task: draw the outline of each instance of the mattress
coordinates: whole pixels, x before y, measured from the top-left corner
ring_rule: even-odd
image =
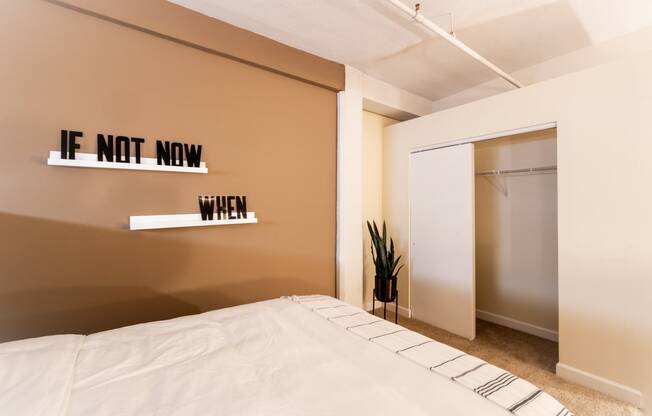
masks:
[[[561,404],[532,385],[482,361],[327,296],[281,298],[162,321],[147,323],[84,336],[66,335],[37,338],[0,344],[0,415],[59,415],[64,416],[97,415],[375,415],[564,415],[571,414]],[[498,391],[487,396],[481,394],[493,390]]]

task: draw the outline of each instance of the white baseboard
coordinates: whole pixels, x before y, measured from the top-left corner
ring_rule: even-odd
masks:
[[[621,384],[590,373],[584,371],[562,363],[557,363],[556,368],[556,372],[558,376],[564,379],[581,385],[621,400],[640,408],[642,404],[642,393],[637,390]]]
[[[558,342],[559,337],[558,332],[545,328],[520,321],[508,317],[481,310],[476,310],[476,317],[479,319],[490,322],[510,328],[556,342]]]
[[[399,305],[398,310],[399,316],[404,316],[410,318],[411,318],[411,310],[408,308]],[[366,311],[371,311],[372,309],[372,302],[367,302],[364,306]],[[394,312],[395,310],[395,304],[390,304],[388,303],[386,308],[390,311]],[[376,308],[378,308],[383,306],[383,302],[376,301]]]

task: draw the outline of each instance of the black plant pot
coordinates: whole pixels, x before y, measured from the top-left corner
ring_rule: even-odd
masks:
[[[377,299],[382,302],[386,302],[390,303],[395,301],[397,296],[397,278],[394,276],[387,279],[376,276],[375,279],[375,294]]]

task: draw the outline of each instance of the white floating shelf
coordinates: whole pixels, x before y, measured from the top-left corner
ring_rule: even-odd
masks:
[[[244,224],[250,224],[259,222],[254,212],[247,212],[247,218],[243,219],[211,220],[201,220],[201,214],[184,214],[162,215],[130,216],[130,230],[162,229],[169,228],[179,228],[221,225]]]
[[[53,166],[92,168],[119,169],[128,170],[163,171],[172,172],[195,173],[201,173],[206,174],[208,171],[205,162],[200,162],[200,167],[190,167],[184,159],[182,166],[157,165],[157,158],[149,158],[141,157],[141,163],[135,163],[135,157],[130,157],[130,163],[124,163],[104,161],[97,161],[97,154],[91,153],[75,153],[75,159],[62,159],[59,151],[50,151],[47,164]]]

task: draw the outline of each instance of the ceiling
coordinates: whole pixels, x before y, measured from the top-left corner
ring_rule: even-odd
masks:
[[[431,34],[383,0],[168,0],[183,6],[322,57],[358,68],[369,75],[434,101],[494,79],[496,75],[440,38]],[[538,64],[564,54],[652,25],[652,0],[498,0],[420,0],[422,13],[448,31],[451,26],[450,11],[454,17],[454,28],[457,37],[509,73]]]

